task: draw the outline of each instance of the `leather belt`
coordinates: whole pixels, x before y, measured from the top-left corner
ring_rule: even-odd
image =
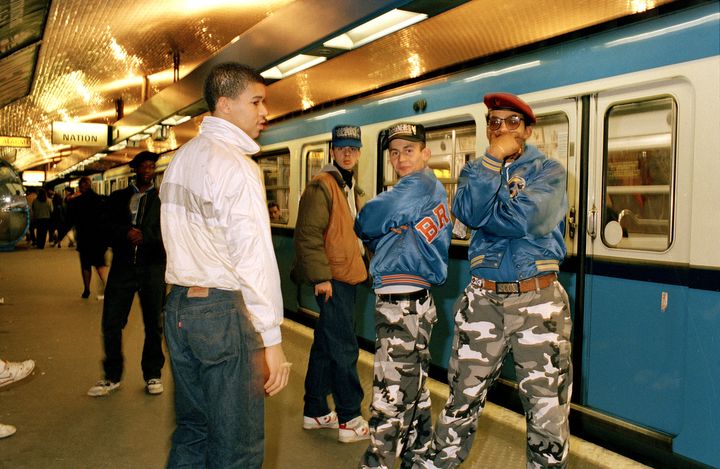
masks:
[[[415,291],[408,293],[401,293],[383,294],[379,294],[378,297],[381,301],[395,303],[402,301],[410,301],[425,300],[428,296],[429,292],[426,288],[422,290]]]
[[[501,294],[513,294],[524,293],[532,291],[544,289],[552,285],[557,278],[557,273],[550,273],[514,282],[495,282],[491,280],[476,277],[472,277],[471,283],[475,286]]]

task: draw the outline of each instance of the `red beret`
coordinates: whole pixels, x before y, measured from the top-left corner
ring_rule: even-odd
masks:
[[[530,106],[518,97],[508,93],[491,93],[484,96],[484,102],[488,109],[489,110],[503,109],[516,111],[522,113],[526,118],[526,125],[533,125],[537,121]]]

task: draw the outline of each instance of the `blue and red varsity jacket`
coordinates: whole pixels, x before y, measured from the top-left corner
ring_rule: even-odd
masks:
[[[427,289],[445,282],[447,275],[448,251],[451,239],[452,224],[448,207],[446,190],[429,168],[406,175],[389,191],[383,192],[367,203],[357,216],[354,227],[357,235],[374,254],[370,263],[374,289],[396,285],[405,285]],[[401,234],[391,231],[403,227]]]

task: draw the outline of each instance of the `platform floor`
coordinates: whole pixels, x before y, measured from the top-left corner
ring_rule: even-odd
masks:
[[[18,427],[16,435],[0,440],[0,468],[164,468],[174,424],[173,387],[169,363],[163,370],[165,393],[156,397],[145,394],[139,362],[143,336],[139,307],[136,300],[124,337],[126,368],[121,388],[108,397],[90,398],[85,393],[101,376],[102,347],[100,334],[101,302],[95,299],[96,287],[90,300],[81,299],[82,286],[77,253],[69,248],[28,249],[21,246],[15,251],[0,253],[0,357],[14,361],[32,358],[37,364],[34,373],[23,381],[0,389],[0,422]],[[283,327],[285,351],[293,365],[290,385],[279,395],[268,399],[266,417],[266,450],[265,467],[269,469],[354,469],[365,447],[364,443],[340,444],[332,430],[305,431],[301,428],[303,385],[312,330],[287,320]],[[489,403],[482,417],[473,452],[463,468],[525,468],[524,443],[524,417]],[[647,467],[590,443],[572,437],[570,466],[574,468],[630,468]],[[372,355],[361,351],[359,370],[366,397],[362,407],[367,416],[372,376]],[[447,385],[431,382],[434,416],[440,410],[447,396]]]

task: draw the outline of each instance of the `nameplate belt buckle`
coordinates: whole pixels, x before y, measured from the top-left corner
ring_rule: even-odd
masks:
[[[511,294],[516,293],[520,293],[520,282],[495,282],[495,289],[496,293],[506,293]]]
[[[471,283],[475,286],[501,294],[517,294],[546,288],[553,284],[557,277],[557,273],[550,273],[515,282],[496,282],[489,280],[476,277],[473,277]]]

